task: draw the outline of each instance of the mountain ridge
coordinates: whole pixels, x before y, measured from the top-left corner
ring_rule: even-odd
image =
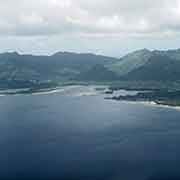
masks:
[[[3,83],[5,87],[7,82],[11,84],[10,82],[19,82],[19,84],[26,82],[38,82],[66,82],[70,81],[85,82],[97,82],[130,81],[180,81],[180,49],[168,50],[167,51],[155,50],[141,49],[128,54],[120,58],[116,58],[100,55],[89,53],[85,53],[63,52],[60,51],[48,56],[42,55],[36,55],[20,54],[17,52],[9,52],[0,54],[0,89]]]

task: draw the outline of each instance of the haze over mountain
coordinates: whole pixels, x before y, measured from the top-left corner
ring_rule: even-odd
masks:
[[[149,80],[158,81],[170,81],[174,80],[175,81],[180,79],[180,49],[164,51],[160,51],[154,50],[156,51],[150,51],[146,49],[142,49],[144,50],[137,51],[126,56],[122,58],[121,57],[121,61],[112,65],[112,70],[113,70],[120,74],[123,80],[135,80],[140,81],[138,80],[147,81],[151,81]]]
[[[21,55],[15,52],[13,53],[6,53],[0,54],[0,77],[1,87],[11,87],[12,84],[16,86],[18,84],[23,87],[26,87],[27,85],[31,86],[31,83],[54,82],[59,82],[78,81],[88,82],[92,81],[97,82],[128,81],[176,81],[180,80],[180,49],[164,51],[152,51],[145,49],[143,49],[129,54],[121,58],[115,58],[92,54],[81,54],[66,52],[59,52],[50,56],[41,56],[25,55]]]
[[[90,54],[81,54],[66,52],[59,52],[50,56],[41,56],[25,55],[21,55],[16,52],[11,53],[6,53],[0,54],[0,77],[1,87],[5,87],[9,84],[10,88],[12,84],[18,87],[23,87],[27,85],[31,87],[31,83],[38,83],[46,81],[61,82],[65,82],[71,80],[82,80],[80,79],[87,80],[83,77],[86,73],[86,77],[90,80],[94,80],[94,77],[97,76],[99,80],[103,80],[104,76],[101,75],[101,79],[99,79],[98,73],[97,69],[100,68],[102,73],[106,75],[110,71],[103,67],[108,66],[115,63],[118,59],[98,55]],[[93,74],[92,78],[89,77]],[[106,76],[108,80],[110,78]]]

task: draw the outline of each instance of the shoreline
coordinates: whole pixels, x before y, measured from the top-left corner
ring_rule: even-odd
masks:
[[[58,93],[63,92],[67,90],[76,87],[80,87],[77,85],[71,85],[69,86],[61,86],[54,88],[36,89],[30,89],[26,88],[18,89],[12,89],[0,90],[0,97],[7,96],[27,95],[44,95]],[[178,110],[180,111],[180,106],[172,105],[168,104],[159,101],[153,100],[155,101],[137,100],[130,100],[132,99],[126,100],[121,100],[109,98],[105,97],[105,99],[111,100],[122,101],[130,103],[137,104],[137,103],[146,105],[160,107],[164,108],[168,108]],[[87,96],[92,95],[90,96],[97,94],[94,92],[82,92],[79,94],[75,96],[81,96],[85,95]],[[90,87],[94,88],[94,90],[98,91],[100,91],[95,89],[98,88],[102,86],[96,86],[92,85],[92,87],[90,84]],[[105,93],[107,92],[103,91],[104,94],[107,94]],[[103,88],[105,88],[104,85]]]
[[[134,104],[141,104],[149,106],[159,107],[164,108],[172,109],[180,111],[180,106],[175,106],[162,104],[158,103],[155,101],[140,101],[126,100],[120,100],[120,101],[129,103]],[[109,99],[109,100],[113,100],[114,101],[113,99]]]
[[[92,92],[80,92],[78,96],[87,95],[94,95],[95,93],[94,91],[100,92],[100,91],[104,92],[104,91],[100,89],[107,89],[107,87],[99,85],[95,86],[97,85],[90,85],[86,86],[82,85],[67,85],[65,86],[60,86],[52,88],[36,89],[27,88],[15,89],[10,89],[0,90],[0,96],[8,96],[25,95],[41,95],[57,93],[67,91],[65,90],[69,90],[73,88],[82,87],[90,87],[95,90]]]
[[[26,88],[18,89],[11,89],[1,90],[0,92],[0,96],[8,96],[23,95],[29,95],[42,94],[46,94],[53,93],[63,90],[62,87],[57,87],[55,88],[36,89],[32,89],[28,88],[24,89]]]
[[[180,106],[176,106],[164,104],[157,103],[156,101],[140,101],[138,102],[144,104],[158,107],[167,108],[175,109],[180,111]]]
[[[162,107],[166,107],[180,110],[180,90],[173,91],[167,90],[161,89],[163,90],[155,91],[137,91],[136,94],[132,94],[131,92],[132,92],[131,90],[126,92],[127,93],[122,93],[118,94],[112,93],[112,95],[111,97],[107,97],[106,99],[110,99],[118,101],[125,101],[139,103],[149,104],[158,106]],[[114,92],[116,92],[115,90]]]

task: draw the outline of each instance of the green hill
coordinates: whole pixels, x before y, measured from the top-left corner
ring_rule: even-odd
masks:
[[[115,83],[122,82],[137,82],[139,81],[147,83],[152,81],[157,82],[180,82],[180,49],[175,50],[161,51],[152,51],[145,49],[141,49],[143,50],[136,51],[125,56],[120,59],[92,54],[81,54],[65,52],[59,52],[51,56],[41,56],[25,55],[21,55],[17,53],[8,53],[0,54],[0,88],[10,88],[29,87],[36,86],[43,83],[43,84],[47,83],[53,85],[56,83],[64,82],[64,83],[72,81],[77,83],[80,82],[111,82]]]

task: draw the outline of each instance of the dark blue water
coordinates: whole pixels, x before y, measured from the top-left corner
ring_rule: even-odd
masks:
[[[49,179],[72,180],[173,180],[180,179],[180,111],[166,108],[149,106],[141,104],[135,104],[124,102],[105,100],[103,95],[87,96],[78,96],[77,93],[80,89],[76,88],[69,91],[59,93],[42,95],[14,96],[8,96],[0,97],[0,179]]]

